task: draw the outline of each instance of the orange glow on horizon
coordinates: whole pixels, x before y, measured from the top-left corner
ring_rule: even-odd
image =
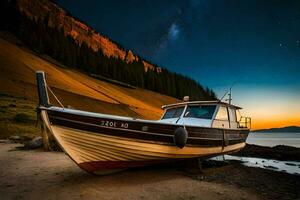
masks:
[[[289,126],[300,126],[300,112],[296,110],[292,111],[293,110],[288,110],[288,112],[277,112],[273,110],[268,111],[261,109],[263,110],[257,109],[253,109],[253,111],[249,113],[252,119],[252,125],[251,129],[253,130],[258,129],[279,128]]]
[[[273,106],[270,103],[269,105],[265,105],[261,107],[250,107],[246,109],[245,110],[244,115],[246,116],[250,116],[252,120],[252,125],[251,129],[253,130],[258,129],[279,128],[289,126],[300,126],[300,110],[294,109],[296,110],[286,109],[288,108],[276,109],[272,109]]]
[[[262,108],[255,108],[245,109],[244,116],[250,116],[252,120],[251,119],[252,123],[251,129],[254,130],[258,129],[279,128],[289,126],[300,126],[300,110],[288,110],[285,112],[276,112],[276,110],[272,110],[271,108],[267,106],[263,106]]]
[[[251,130],[263,129],[274,128],[279,128],[289,126],[300,126],[300,121],[299,119],[295,119],[279,120],[273,120],[263,119],[257,120],[254,118],[252,118],[252,125]]]
[[[243,107],[244,108],[240,111],[242,116],[251,117],[252,121],[252,125],[251,129],[254,130],[258,129],[279,128],[289,126],[300,126],[300,89],[293,89],[285,86],[279,87],[257,86],[259,85],[251,86],[246,86],[240,85],[235,88],[234,92],[234,96],[233,104]],[[222,97],[224,89],[220,88],[219,90]]]

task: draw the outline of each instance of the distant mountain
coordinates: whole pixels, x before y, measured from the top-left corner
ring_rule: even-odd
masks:
[[[251,132],[268,132],[272,133],[281,132],[289,132],[300,133],[300,127],[298,126],[289,126],[285,127],[279,128],[261,129],[257,130]]]

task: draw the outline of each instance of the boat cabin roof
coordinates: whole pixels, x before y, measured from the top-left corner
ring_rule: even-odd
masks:
[[[219,101],[215,100],[217,101],[193,101],[183,102],[171,104],[166,105],[162,106],[162,109],[166,109],[174,107],[189,105],[223,105],[227,107],[232,107],[236,109],[242,109],[242,108],[225,102]]]

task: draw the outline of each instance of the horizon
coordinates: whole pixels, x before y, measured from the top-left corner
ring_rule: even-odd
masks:
[[[285,126],[281,127],[273,128],[259,129],[255,129],[250,131],[251,132],[255,131],[254,132],[256,131],[265,130],[279,129],[288,128],[300,128],[300,126]]]
[[[59,0],[58,4],[69,12],[101,33],[148,60],[172,71],[184,74],[196,80],[202,85],[213,89],[220,99],[233,83],[233,102],[244,108],[242,112],[243,115],[252,117],[253,123],[252,129],[271,128],[296,125],[300,127],[300,106],[297,102],[300,98],[300,80],[298,76],[300,72],[300,15],[297,11],[300,6],[300,1],[291,1],[287,2],[271,1],[264,2],[256,1],[219,1],[218,3],[210,1],[173,1],[155,2],[149,1],[141,2],[133,0],[128,2],[110,1],[92,1],[88,2],[80,0],[75,2]],[[150,5],[152,9],[147,9]]]

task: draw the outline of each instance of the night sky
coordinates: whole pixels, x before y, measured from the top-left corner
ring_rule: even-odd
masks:
[[[223,96],[224,91],[234,83],[233,91],[234,103],[245,107],[245,113],[250,115],[257,119],[256,128],[265,127],[267,122],[271,126],[300,125],[300,1],[278,0],[269,1],[265,0],[192,0],[188,1],[178,0],[130,0],[126,1],[108,0],[99,0],[89,1],[85,0],[67,1],[59,0],[59,4],[73,15],[126,48],[131,49],[137,54],[151,62],[191,77],[198,81],[203,85],[214,89],[219,97]]]

